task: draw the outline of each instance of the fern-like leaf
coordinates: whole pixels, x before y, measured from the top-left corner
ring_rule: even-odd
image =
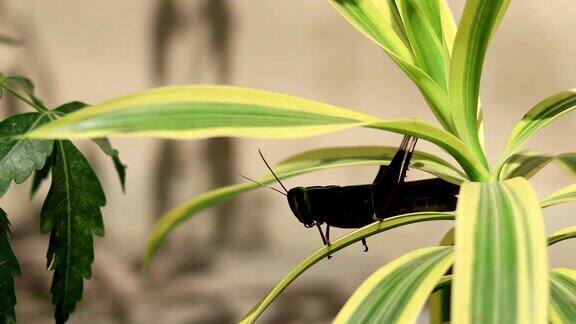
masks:
[[[14,307],[16,303],[16,298],[14,288],[14,277],[20,276],[21,272],[18,262],[11,248],[8,240],[9,228],[10,225],[6,213],[0,207],[0,323],[15,323],[15,316]]]
[[[104,236],[104,227],[100,207],[105,205],[106,199],[99,180],[89,163],[79,150],[69,141],[57,141],[55,148],[56,152],[52,170],[52,183],[41,212],[41,230],[43,234],[50,233],[50,241],[47,254],[48,266],[54,273],[51,290],[53,304],[56,305],[55,318],[57,323],[62,323],[66,321],[82,297],[83,289],[83,280],[91,277],[91,265],[94,259],[92,234]]]

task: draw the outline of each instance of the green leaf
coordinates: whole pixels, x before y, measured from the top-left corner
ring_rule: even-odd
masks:
[[[396,34],[402,41],[404,45],[409,52],[410,56],[410,60],[409,61],[413,62],[413,54],[411,46],[407,37],[402,18],[395,0],[386,0],[376,4],[381,8],[381,10],[387,20]],[[349,20],[354,26],[354,22],[349,19]],[[343,11],[343,14],[346,18],[346,15]],[[384,20],[378,20],[381,22]],[[382,3],[386,2],[386,4]]]
[[[335,319],[333,323],[415,323],[429,296],[438,282],[452,265],[453,259],[453,247],[429,247],[409,253],[391,262],[372,275],[361,285],[357,289],[344,306]]]
[[[568,153],[557,156],[556,161],[559,165],[563,167],[568,173],[575,177],[576,177],[576,153]]]
[[[381,0],[328,0],[345,18],[361,32],[383,48],[389,55],[393,55],[393,59],[400,59],[409,64],[413,63],[410,49],[406,47],[397,33],[393,25],[394,13],[396,10],[395,4],[391,1]]]
[[[541,207],[544,208],[556,205],[561,204],[576,202],[576,184],[573,184],[558,190],[547,197],[541,201]]]
[[[20,135],[25,134],[51,120],[46,114],[36,113],[25,113],[11,116],[0,123],[0,198],[5,194],[13,180],[18,184],[24,183],[35,169],[42,169],[48,156],[52,153],[53,141],[49,140],[44,140],[24,139],[15,137]]]
[[[287,178],[310,172],[331,168],[357,166],[380,165],[388,165],[397,150],[395,147],[385,147],[370,146],[366,147],[337,147],[308,151],[289,158],[274,167],[274,171],[281,180]],[[154,226],[150,235],[146,254],[143,264],[147,265],[168,234],[180,224],[208,208],[226,201],[242,193],[260,187],[256,184],[250,182],[220,188],[201,195],[184,202],[161,217]],[[416,151],[413,156],[411,167],[420,170],[431,173],[453,183],[459,183],[465,180],[465,176],[459,171],[441,159],[432,155]],[[270,173],[256,180],[264,184],[269,184],[277,181]]]
[[[32,81],[25,77],[16,75],[12,76],[3,77],[0,81],[0,87],[7,90],[14,95],[25,102],[29,105],[41,111],[47,111],[42,101],[35,96],[35,87]]]
[[[510,179],[519,176],[529,179],[532,177],[542,169],[552,162],[554,162],[559,165],[571,176],[576,177],[576,153],[567,153],[556,156],[552,156],[529,150],[524,150],[510,156],[507,161],[502,164],[499,169],[499,174],[497,178],[500,180]]]
[[[399,2],[412,2],[412,5],[421,8],[421,11],[425,16],[422,17],[425,18],[424,24],[425,23],[431,27],[437,39],[441,42],[443,41],[444,35],[442,24],[441,11],[441,6],[440,2],[445,2],[445,0],[402,0]]]
[[[468,145],[478,159],[486,166],[488,165],[480,140],[478,124],[480,83],[484,59],[490,40],[495,32],[511,0],[494,0],[490,1],[480,0],[467,0],[458,29],[453,49],[449,81],[450,107],[454,124],[461,140]]]
[[[335,7],[350,23],[380,46],[391,59],[401,68],[420,90],[432,109],[433,112],[438,120],[446,130],[453,131],[451,117],[448,105],[448,96],[445,90],[438,83],[415,64],[412,55],[411,49],[406,47],[401,37],[405,37],[403,28],[400,36],[394,31],[398,29],[397,9],[393,1],[373,0],[329,0]]]
[[[479,160],[475,158],[465,145],[458,138],[447,132],[433,126],[425,122],[416,120],[389,120],[387,121],[377,122],[369,124],[366,127],[374,128],[414,136],[431,142],[443,149],[456,159],[465,171],[471,181],[483,181],[488,179],[489,175],[488,171]]]
[[[87,104],[79,101],[73,101],[61,105],[54,109],[54,111],[60,114],[65,115],[78,111],[88,106]]]
[[[548,238],[548,245],[553,245],[562,241],[567,240],[572,238],[576,238],[576,226],[572,227],[565,228],[554,233]]]
[[[323,247],[312,254],[301,262],[281,280],[279,284],[275,287],[256,305],[248,312],[240,322],[241,324],[254,323],[263,312],[287,286],[308,269],[316,263],[328,256],[352,244],[370,236],[385,231],[401,226],[419,222],[446,220],[453,220],[453,213],[416,213],[414,214],[409,214],[388,218],[381,222],[376,222],[359,229],[331,243],[331,245]]]
[[[119,151],[113,148],[108,138],[97,138],[93,140],[101,149],[104,153],[111,157],[122,187],[122,189],[125,193],[126,176],[126,172],[127,166],[120,161],[119,155]]]
[[[433,293],[430,297],[430,324],[441,324],[446,322],[450,322],[451,314],[450,303],[451,305],[451,288],[453,277],[452,270],[448,270],[443,278],[438,283],[435,288]],[[444,236],[440,242],[439,246],[453,246],[455,237],[455,229],[451,228]]]
[[[19,41],[14,38],[10,36],[4,35],[0,35],[0,44],[12,45],[16,45],[19,44]]]
[[[186,86],[160,88],[113,100],[72,113],[33,132],[29,137],[71,138],[97,138],[112,135],[135,136],[151,136],[178,139],[203,138],[219,136],[234,136],[268,138],[296,138],[322,134],[359,126],[379,119],[367,115],[317,102],[279,94],[242,88],[219,86]]]
[[[446,0],[439,0],[441,21],[444,38],[445,45],[450,55],[452,55],[453,50],[453,46],[455,39],[457,31],[457,26],[454,19],[452,12]]]
[[[0,208],[0,323],[16,323],[14,308],[16,304],[16,299],[14,283],[14,277],[17,277],[21,275],[21,271],[17,260],[10,246],[8,238],[10,223],[4,210]]]
[[[108,138],[96,138],[92,141],[98,145],[103,152],[107,155],[111,157],[113,163],[121,184],[123,190],[125,193],[126,171],[127,166],[120,161],[119,155],[119,151],[113,148]],[[76,101],[72,101],[74,102],[67,103],[56,108],[55,111],[66,115],[74,112],[89,106],[82,102]]]
[[[54,161],[55,155],[55,151],[53,148],[51,155],[47,158],[43,168],[35,171],[33,176],[30,194],[30,198],[33,198],[37,192],[43,182],[47,179],[50,174],[52,166]],[[55,143],[52,145],[56,145]]]
[[[509,137],[503,153],[498,164],[497,171],[501,168],[503,163],[512,155],[518,151],[525,142],[537,132],[552,122],[576,109],[576,88],[553,95],[539,103],[527,113],[515,127]]]
[[[301,153],[284,160],[274,167],[275,172],[279,174],[293,176],[307,172],[336,167],[383,165],[388,165],[396,152],[398,147],[382,146],[356,146],[352,147],[333,147],[317,149]],[[419,151],[415,151],[411,163],[410,167],[416,169],[429,173],[454,184],[459,184],[467,180],[466,175],[446,161],[434,155]],[[270,174],[266,176],[273,182],[274,181]]]
[[[414,58],[417,66],[419,67],[437,83],[440,88],[447,92],[447,73],[450,62],[449,54],[443,43],[442,29],[441,25],[439,4],[438,0],[399,0],[397,2],[402,18],[408,39],[414,54]]]
[[[548,266],[545,231],[541,211],[535,192],[527,180],[519,177],[501,182],[462,183],[456,215],[456,252],[452,298],[452,322],[460,323],[547,323],[548,285],[547,286]]]
[[[569,269],[560,269],[551,270],[549,275],[550,285],[550,299],[549,314],[550,323],[557,324],[568,324],[576,322],[576,271]]]
[[[32,138],[96,138],[110,135],[135,136],[151,136],[178,139],[185,139],[224,136],[272,138],[291,138],[313,136],[359,126],[364,126],[417,136],[435,143],[453,155],[472,180],[488,179],[489,175],[486,169],[472,154],[460,140],[449,133],[424,122],[413,120],[393,120],[385,121],[349,110],[315,102],[279,94],[242,88],[214,86],[190,86],[182,87],[161,88],[114,100],[75,112],[36,130],[26,136]]]
[[[58,141],[56,147],[56,155],[52,170],[52,183],[41,212],[41,230],[43,234],[50,233],[50,241],[47,256],[48,266],[54,273],[51,289],[53,303],[56,307],[55,316],[57,322],[64,322],[74,310],[77,302],[82,298],[83,288],[83,280],[91,277],[91,264],[94,260],[93,243],[92,235],[104,236],[104,227],[100,207],[105,205],[106,199],[98,179],[87,160],[70,141]]]
[[[511,179],[515,177],[523,177],[526,179],[531,179],[534,175],[551,162],[555,160],[555,156],[543,155],[535,151],[525,150],[511,156],[502,167],[500,170],[499,180]]]

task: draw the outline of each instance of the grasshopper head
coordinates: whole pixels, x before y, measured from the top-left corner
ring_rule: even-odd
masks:
[[[311,227],[314,226],[315,221],[311,213],[311,205],[308,196],[307,189],[302,187],[298,187],[288,190],[288,201],[291,209],[293,213],[298,219],[302,223],[307,227]]]

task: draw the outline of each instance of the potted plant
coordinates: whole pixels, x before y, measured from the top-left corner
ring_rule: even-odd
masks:
[[[486,158],[481,103],[479,96],[483,62],[489,43],[505,13],[510,0],[468,0],[458,26],[445,0],[424,1],[412,0],[330,0],[335,8],[353,25],[386,53],[415,84],[436,117],[439,127],[424,121],[409,119],[387,120],[326,104],[266,91],[224,86],[191,86],[160,88],[115,99],[89,107],[38,112],[51,118],[39,127],[30,127],[17,138],[32,143],[58,143],[60,153],[72,149],[66,140],[109,137],[153,137],[183,140],[221,136],[284,139],[312,136],[362,127],[414,136],[440,146],[458,162],[458,167],[431,154],[415,152],[413,166],[461,186],[456,211],[404,214],[378,221],[354,231],[311,254],[292,270],[241,320],[245,323],[254,322],[282,291],[302,273],[327,256],[368,237],[408,224],[441,220],[454,220],[454,227],[438,245],[411,252],[385,265],[362,284],[335,317],[335,322],[409,323],[416,321],[427,300],[432,299],[431,322],[436,323],[451,321],[455,323],[576,323],[576,271],[571,269],[549,269],[546,247],[576,236],[576,226],[546,236],[542,208],[576,200],[576,184],[562,188],[543,199],[538,198],[529,179],[544,166],[553,161],[562,164],[572,174],[576,174],[576,154],[568,153],[550,158],[524,150],[524,143],[541,129],[576,108],[576,89],[559,92],[537,103],[515,126],[497,163],[491,166]],[[272,168],[280,179],[327,168],[371,164],[389,164],[395,147],[357,147],[353,148],[330,148],[303,153],[288,159]],[[151,234],[145,261],[149,262],[159,246],[173,229],[199,212],[259,186],[253,183],[243,183],[218,189],[185,202],[162,217]],[[263,185],[275,181],[271,173],[257,180]],[[52,288],[57,301],[61,292]],[[56,249],[53,253],[57,258],[62,251]],[[56,158],[54,166],[65,163]],[[32,166],[39,170],[42,163]]]

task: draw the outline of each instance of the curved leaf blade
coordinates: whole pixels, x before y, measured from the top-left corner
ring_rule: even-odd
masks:
[[[445,45],[450,55],[452,55],[453,47],[457,31],[457,26],[453,16],[452,11],[449,6],[446,0],[439,0],[440,10],[440,16],[441,22],[444,38]]]
[[[313,265],[331,254],[372,235],[398,227],[418,222],[448,220],[452,220],[454,216],[452,213],[417,213],[415,214],[409,214],[388,218],[381,222],[376,222],[359,229],[331,243],[331,245],[322,248],[318,250],[305,259],[283,278],[278,285],[271,290],[263,299],[248,312],[240,322],[241,324],[254,323],[263,312],[287,286]]]
[[[370,0],[328,0],[344,17],[362,33],[387,51],[410,63],[412,58],[410,49],[405,46],[400,37],[394,29],[392,21],[392,15],[394,8],[390,8],[390,4],[386,1]]]
[[[453,274],[452,276],[452,271],[448,271],[444,277],[438,283],[433,293],[430,297],[430,324],[440,324],[450,322],[451,314],[450,306],[451,302],[451,289]],[[455,229],[451,228],[444,236],[439,245],[442,246],[454,246],[454,239]]]
[[[446,92],[447,90],[447,74],[450,58],[448,53],[442,41],[442,34],[440,16],[440,10],[438,0],[428,0],[424,1],[412,0],[402,0],[397,2],[398,4],[408,39],[414,54],[414,58],[417,66],[419,67],[428,75]]]
[[[446,130],[453,132],[452,117],[448,108],[448,96],[445,90],[437,82],[414,63],[411,50],[402,41],[403,34],[399,35],[394,31],[398,29],[395,25],[395,16],[397,13],[397,9],[394,4],[387,1],[377,0],[329,0],[344,17],[361,32],[380,46],[385,52],[407,75],[415,84],[419,89],[431,107],[433,112],[438,120]]]
[[[541,207],[544,208],[560,204],[576,202],[576,184],[573,184],[558,190],[547,197],[541,201]]]
[[[41,140],[23,139],[16,137],[25,134],[46,123],[51,119],[48,115],[41,113],[26,113],[14,115],[0,122],[0,198],[4,195],[8,189],[12,180],[19,185],[28,179],[33,171],[42,169],[46,161],[47,157],[51,154],[53,146],[53,141],[49,140]]]
[[[304,169],[312,171],[334,167],[355,166],[384,165],[388,165],[398,148],[387,146],[354,146],[352,147],[336,147],[316,149],[301,153],[284,160],[275,166],[275,172],[282,174],[302,174]],[[419,151],[415,151],[411,163],[411,168],[417,169],[431,174],[455,184],[459,184],[467,180],[466,175],[461,171],[446,161],[434,155]]]
[[[108,138],[97,138],[92,140],[103,152],[111,158],[117,174],[123,191],[124,193],[126,189],[126,173],[127,165],[123,163],[120,159],[119,152],[117,149],[113,148],[111,143]]]
[[[113,100],[75,112],[25,135],[30,138],[96,138],[110,135],[123,136],[151,136],[178,139],[185,139],[226,136],[272,138],[293,138],[317,135],[360,126],[364,126],[417,136],[435,143],[453,155],[465,170],[471,180],[480,180],[489,178],[487,170],[469,151],[461,141],[449,133],[424,122],[413,120],[395,120],[385,121],[349,110],[307,100],[280,94],[250,89],[218,86],[188,86],[160,88]]]
[[[500,170],[499,180],[511,179],[517,177],[522,177],[526,179],[530,179],[543,168],[551,162],[555,160],[555,156],[543,155],[529,150],[525,150],[511,156],[504,164]]]
[[[480,83],[483,65],[488,45],[500,22],[511,0],[496,0],[492,1],[476,0],[467,0],[465,8],[457,32],[452,55],[449,83],[450,106],[454,123],[460,138],[469,146],[477,158],[486,166],[488,165],[480,140],[478,124]]]
[[[576,153],[567,153],[556,156],[552,156],[529,150],[524,150],[510,156],[500,167],[498,173],[494,172],[494,178],[501,180],[509,179],[520,176],[529,179],[549,164],[553,162],[561,167],[571,176],[576,177]]]
[[[509,137],[498,166],[500,168],[503,163],[513,154],[517,152],[520,147],[531,137],[541,129],[558,119],[576,109],[576,89],[572,89],[551,96],[540,102],[527,113],[514,128]]]
[[[308,151],[289,158],[274,167],[274,172],[282,179],[288,178],[306,173],[330,168],[355,166],[384,165],[389,164],[397,149],[393,147],[385,147],[370,146],[366,147],[337,147]],[[233,198],[241,193],[258,188],[258,184],[250,183],[243,183],[217,189],[193,198],[183,203],[160,218],[155,225],[149,237],[148,247],[143,263],[147,265],[159,247],[173,229],[183,222],[191,218],[205,209]],[[465,180],[465,176],[459,171],[441,159],[432,155],[416,151],[413,156],[411,166],[416,169],[431,173],[453,183],[460,183]],[[269,184],[277,181],[270,173],[256,180],[264,184]]]
[[[487,169],[468,149],[463,142],[453,135],[447,132],[433,126],[425,122],[417,120],[387,120],[366,125],[366,127],[374,128],[414,136],[431,142],[443,149],[457,160],[467,174],[470,181],[481,181],[486,180],[490,177]]]
[[[576,177],[576,153],[566,153],[558,156],[557,155],[556,161],[559,165],[565,169],[569,174],[575,177]]]
[[[417,321],[418,317],[430,294],[434,289],[436,285],[453,263],[453,247],[429,247],[409,253],[391,262],[369,277],[365,282],[360,285],[341,310],[335,319],[333,323],[413,323]]]
[[[572,227],[565,228],[554,233],[549,237],[548,238],[548,246],[553,245],[565,240],[576,238],[576,226]]]
[[[183,86],[159,88],[112,100],[77,111],[34,131],[27,136],[31,138],[51,138],[60,139],[97,138],[111,135],[122,136],[150,136],[177,139],[203,138],[219,136],[234,136],[264,138],[297,138],[323,134],[359,126],[379,120],[367,115],[325,104],[286,95],[251,89],[221,86]]]
[[[569,269],[555,269],[549,272],[551,273],[549,277],[551,290],[550,293],[550,304],[549,308],[550,318],[550,322],[554,324],[567,324],[576,322],[576,271]]]
[[[461,188],[456,215],[456,252],[452,298],[453,322],[460,323],[546,323],[547,319],[548,289],[547,282],[548,268],[545,231],[540,207],[535,193],[529,183],[523,178],[517,178],[503,182],[464,183]]]

